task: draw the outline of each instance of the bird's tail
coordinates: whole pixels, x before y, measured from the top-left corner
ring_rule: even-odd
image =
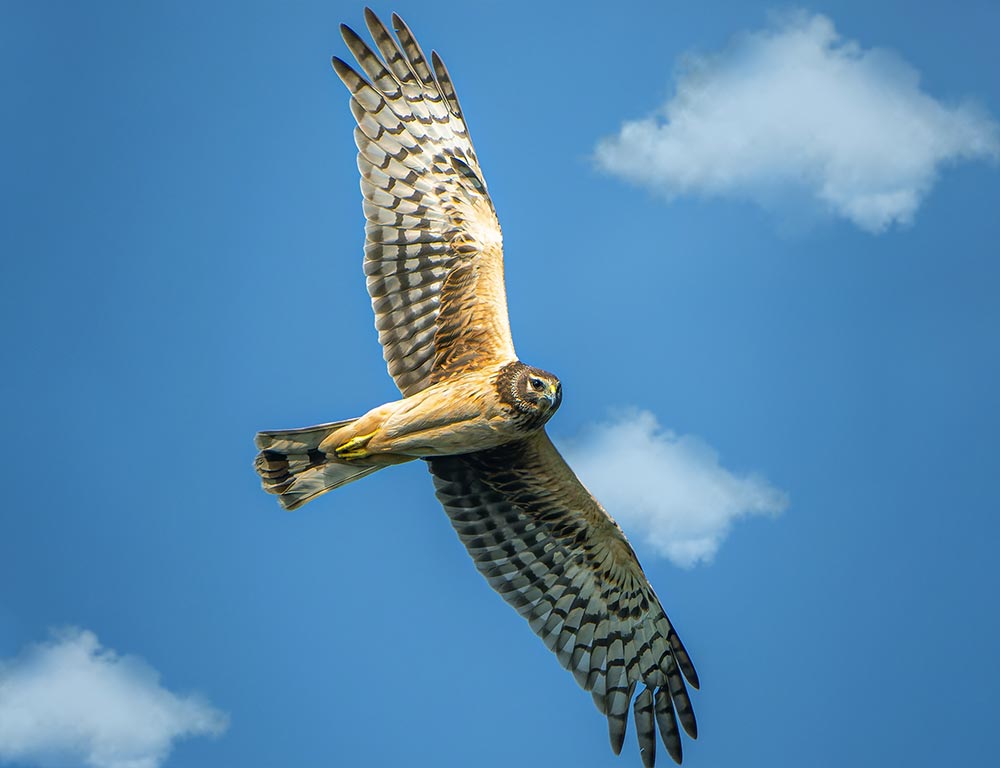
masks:
[[[318,449],[327,435],[357,420],[348,420],[292,430],[257,432],[255,442],[260,451],[255,460],[255,468],[261,477],[263,489],[277,496],[284,509],[293,510],[323,493],[364,477],[382,468],[385,464],[360,463],[340,460]]]

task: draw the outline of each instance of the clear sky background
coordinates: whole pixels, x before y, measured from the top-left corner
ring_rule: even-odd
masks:
[[[684,746],[688,766],[977,766],[995,761],[998,609],[1000,230],[998,5],[993,1],[827,2],[785,7],[753,2],[546,3],[403,1],[374,10],[401,12],[424,45],[449,63],[504,230],[511,323],[520,358],[561,376],[565,401],[548,428],[628,534],[702,676],[693,700],[702,735]],[[353,417],[397,395],[381,359],[361,270],[363,222],[347,93],[328,65],[331,54],[348,57],[336,25],[364,26],[360,3],[53,3],[5,1],[0,26],[0,298],[4,487],[0,547],[0,761],[15,765],[166,766],[639,766],[632,724],[621,759],[610,754],[604,718],[521,620],[481,580],[435,499],[420,462],[380,473],[288,514],[261,490],[252,468],[254,432]]]

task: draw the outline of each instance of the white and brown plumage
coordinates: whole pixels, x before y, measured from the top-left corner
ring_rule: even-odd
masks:
[[[346,25],[341,30],[364,75],[335,56],[333,66],[350,91],[367,228],[364,267],[385,361],[404,398],[375,408],[360,418],[296,430],[258,433],[256,466],[264,485],[288,509],[391,464],[422,458],[428,462],[438,497],[476,565],[488,582],[530,625],[607,716],[613,751],[621,751],[631,700],[643,763],[654,765],[656,727],[671,757],[681,762],[679,724],[694,739],[697,728],[684,680],[698,687],[695,670],[619,526],[581,484],[547,437],[543,427],[562,401],[557,377],[517,361],[509,328],[504,282],[501,232],[450,76],[435,52],[429,63],[403,20],[392,15],[398,41],[369,9],[365,19],[381,58]]]

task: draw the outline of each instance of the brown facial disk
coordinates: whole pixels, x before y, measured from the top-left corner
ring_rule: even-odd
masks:
[[[527,431],[539,428],[553,415],[561,403],[562,394],[561,383],[555,375],[541,369],[526,365],[518,361],[504,366],[497,380],[497,386],[500,400],[509,405],[518,413],[521,426]]]

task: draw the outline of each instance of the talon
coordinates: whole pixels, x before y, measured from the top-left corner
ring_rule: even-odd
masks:
[[[364,448],[376,433],[375,431],[367,434],[354,437],[339,446],[335,448],[334,452],[337,458],[347,460],[353,460],[367,457],[370,453]]]

